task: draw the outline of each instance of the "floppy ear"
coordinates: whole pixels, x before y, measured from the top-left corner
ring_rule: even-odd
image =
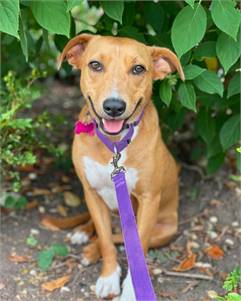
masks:
[[[72,65],[76,68],[80,68],[80,59],[88,43],[93,37],[92,35],[88,34],[82,34],[75,37],[68,42],[60,55],[57,60],[57,68],[60,69],[62,63],[65,58],[67,59],[68,63]]]
[[[181,78],[184,82],[185,78],[182,67],[179,60],[175,54],[170,50],[166,48],[158,47],[149,47],[151,54],[153,62],[153,79],[155,80],[159,79],[163,79],[169,74],[175,71],[179,73],[180,78]]]

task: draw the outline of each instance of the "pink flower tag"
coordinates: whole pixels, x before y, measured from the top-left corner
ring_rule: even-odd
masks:
[[[86,133],[90,135],[90,136],[94,136],[95,133],[94,128],[94,124],[93,122],[86,124],[82,123],[81,121],[77,121],[75,124],[75,128],[74,130],[75,134]]]

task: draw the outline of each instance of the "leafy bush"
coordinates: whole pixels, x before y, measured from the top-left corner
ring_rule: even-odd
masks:
[[[20,183],[19,168],[35,164],[37,162],[36,151],[40,149],[46,149],[53,152],[57,150],[49,141],[46,135],[47,130],[51,129],[51,124],[49,115],[45,112],[34,118],[25,117],[27,110],[31,108],[34,101],[39,97],[40,93],[38,89],[32,85],[38,77],[43,75],[33,69],[30,76],[21,80],[16,78],[15,74],[11,71],[4,77],[5,87],[1,93],[0,124],[1,152],[0,156],[2,171],[2,175],[4,179],[8,178],[12,180],[14,191],[18,191],[20,187]],[[15,207],[16,200],[10,198],[6,206],[10,208]]]
[[[131,37],[147,44],[167,47],[173,49],[179,57],[183,66],[186,80],[183,84],[174,73],[163,81],[154,83],[153,98],[163,122],[164,137],[171,137],[174,132],[187,130],[191,132],[189,143],[191,147],[190,161],[205,158],[208,172],[213,173],[223,164],[227,151],[238,144],[240,135],[240,106],[239,102],[240,84],[240,69],[238,60],[240,56],[240,12],[238,8],[238,1],[230,0],[197,1],[193,0],[177,1],[161,1],[157,2],[147,1],[83,1],[79,0],[39,1],[9,1],[1,1],[0,12],[0,30],[6,33],[2,40],[3,48],[10,50],[3,53],[4,61],[11,57],[9,68],[19,70],[28,66],[23,63],[24,57],[30,66],[39,66],[49,72],[53,72],[54,58],[57,49],[61,50],[68,39],[83,31],[88,31],[104,35],[114,35]],[[70,73],[70,68],[66,65],[62,74]],[[23,53],[20,52],[20,45]]]
[[[225,281],[223,287],[226,291],[227,292],[225,296],[224,297],[220,296],[219,295],[216,299],[216,301],[241,301],[241,294],[240,296],[241,290],[240,291],[241,281],[241,269],[240,267],[236,267],[228,276]]]

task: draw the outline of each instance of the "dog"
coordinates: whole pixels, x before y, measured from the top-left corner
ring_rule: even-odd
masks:
[[[172,72],[177,71],[181,80],[184,80],[184,75],[180,62],[175,54],[169,49],[155,46],[151,47],[129,38],[81,34],[68,41],[58,59],[59,68],[65,59],[73,66],[81,71],[80,82],[80,87],[86,103],[79,116],[79,120],[85,124],[95,120],[104,135],[108,136],[112,141],[119,141],[126,131],[126,125],[133,122],[144,112],[141,122],[135,127],[133,139],[129,145],[121,154],[121,165],[125,165],[128,189],[131,197],[136,216],[138,230],[144,254],[151,248],[158,247],[164,245],[176,234],[178,225],[178,200],[179,196],[178,179],[178,166],[162,140],[157,111],[151,100],[153,80],[163,79]],[[118,209],[114,188],[110,175],[112,170],[111,161],[113,155],[99,139],[96,135],[82,134],[74,136],[72,151],[72,159],[77,174],[83,186],[85,199],[91,219],[75,233],[75,238],[85,243],[95,230],[98,238],[84,248],[84,260],[87,265],[102,256],[102,268],[101,273],[96,283],[96,295],[100,298],[114,297],[121,294],[120,301],[130,301],[135,299],[129,270],[123,284],[122,294],[120,287],[121,268],[118,264],[117,255],[115,244],[123,242],[122,234],[112,234],[111,218],[110,213]]]

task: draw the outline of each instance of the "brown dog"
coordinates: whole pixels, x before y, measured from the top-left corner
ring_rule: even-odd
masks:
[[[144,109],[144,116],[135,131],[131,144],[122,153],[121,162],[127,169],[126,176],[129,190],[132,200],[135,204],[138,229],[145,254],[149,247],[158,247],[168,242],[177,230],[178,188],[177,165],[164,144],[161,137],[157,112],[151,100],[153,80],[162,79],[171,72],[178,71],[180,78],[184,81],[184,75],[179,61],[174,53],[168,49],[157,47],[150,47],[129,38],[107,37],[82,34],[69,41],[59,58],[59,66],[66,57],[71,65],[81,70],[80,86],[84,97],[87,103],[80,114],[79,121],[88,122],[95,119],[104,134],[116,141],[120,139],[125,131],[125,124],[135,121]],[[83,185],[85,198],[92,220],[86,225],[81,228],[85,233],[77,233],[84,243],[87,239],[86,233],[93,233],[93,224],[99,239],[85,248],[85,262],[92,262],[102,255],[103,262],[101,274],[96,283],[96,296],[103,298],[120,294],[120,278],[121,270],[117,261],[117,253],[114,243],[122,241],[121,235],[113,235],[111,225],[110,210],[117,210],[117,204],[114,190],[110,175],[112,170],[110,163],[112,154],[96,135],[81,134],[74,137],[72,157],[76,171]],[[121,300],[126,301],[135,300],[131,280],[128,272],[123,288]]]

